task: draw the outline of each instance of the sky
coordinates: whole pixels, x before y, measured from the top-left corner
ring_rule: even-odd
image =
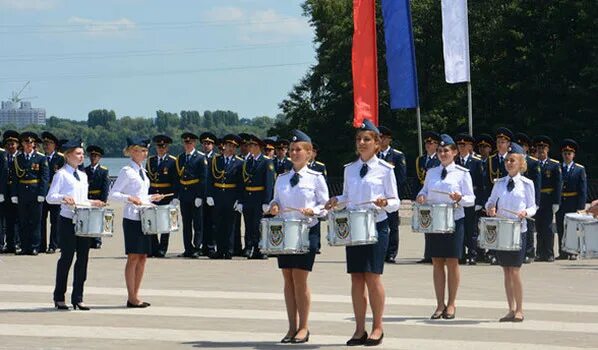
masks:
[[[94,109],[114,109],[117,115],[154,117],[156,110],[179,112],[183,110],[230,110],[238,113],[240,117],[275,116],[280,112],[278,105],[315,61],[312,29],[302,13],[299,0],[0,0],[0,100],[4,101],[30,81],[20,97],[29,97],[34,107],[44,107],[48,115],[85,121],[88,112]]]

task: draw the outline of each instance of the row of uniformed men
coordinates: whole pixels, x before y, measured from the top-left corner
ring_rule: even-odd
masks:
[[[549,153],[554,144],[549,137],[542,135],[532,138],[523,133],[514,133],[506,127],[496,129],[495,138],[487,134],[480,135],[477,139],[467,134],[458,134],[455,139],[459,153],[455,160],[456,164],[463,166],[470,170],[476,199],[475,207],[465,208],[465,221],[466,229],[465,244],[467,251],[462,258],[463,261],[474,266],[480,258],[496,265],[496,259],[491,252],[482,252],[477,247],[477,224],[479,217],[485,215],[483,208],[496,180],[507,175],[505,160],[512,141],[521,145],[527,153],[527,170],[523,175],[534,182],[538,211],[533,222],[528,220],[528,235],[525,262],[540,261],[551,262],[555,260],[554,247],[554,233],[552,229],[552,223],[555,215],[559,244],[561,248],[564,231],[564,215],[584,209],[587,199],[587,178],[584,166],[574,161],[580,145],[572,139],[563,139],[560,145],[561,161],[550,158]],[[440,141],[440,136],[434,132],[428,132],[424,136],[426,154],[419,157],[416,162],[417,180],[415,194],[423,184],[427,170],[440,164],[435,151]],[[576,256],[561,251],[556,259],[576,259]],[[429,247],[426,247],[424,257],[420,263],[430,263]],[[537,246],[534,248],[534,234],[537,230]]]

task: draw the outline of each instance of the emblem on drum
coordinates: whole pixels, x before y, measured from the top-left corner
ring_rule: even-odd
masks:
[[[104,232],[113,232],[113,215],[105,215],[104,218]]]
[[[423,228],[427,228],[431,226],[432,220],[431,211],[428,209],[423,209],[419,211],[420,222],[420,226]]]
[[[495,243],[497,236],[497,226],[495,225],[487,225],[486,228],[486,242],[490,244],[491,244]]]
[[[346,239],[348,237],[350,230],[348,219],[349,218],[337,218],[336,217],[335,222],[337,229],[337,236],[342,239]]]
[[[169,215],[170,213],[171,231],[176,230],[178,230],[178,213],[176,209],[172,209],[174,210],[170,210]]]
[[[282,243],[283,239],[282,225],[274,225],[270,226],[270,243],[274,246],[278,246]]]

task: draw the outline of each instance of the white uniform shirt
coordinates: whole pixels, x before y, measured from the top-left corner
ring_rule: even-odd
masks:
[[[377,210],[376,222],[381,222],[387,218],[387,213],[393,212],[399,210],[400,201],[398,195],[397,184],[392,165],[374,156],[365,163],[368,165],[368,171],[363,178],[359,175],[364,162],[360,159],[345,166],[344,175],[343,194],[337,197],[338,202],[346,202],[347,209],[357,209],[372,208]],[[388,203],[387,207],[381,208],[372,203],[366,204],[361,203],[373,201],[379,198],[386,198]]]
[[[144,204],[151,204],[150,199],[149,190],[150,182],[144,168],[131,161],[129,164],[122,168],[109,194],[109,199],[126,203],[123,212],[123,217],[132,220],[140,221],[140,207],[133,204],[128,201],[129,196],[135,196],[141,199]],[[139,173],[140,169],[143,173],[145,177],[142,179]]]
[[[485,206],[487,210],[493,207],[497,207],[497,215],[503,217],[511,219],[517,219],[517,215],[503,210],[506,209],[517,213],[523,210],[527,211],[527,216],[534,216],[536,212],[535,194],[535,190],[533,181],[519,174],[513,177],[514,185],[513,191],[509,192],[507,188],[510,176],[506,176],[499,179],[494,185],[490,197]],[[521,232],[527,232],[527,220],[521,220]]]
[[[69,196],[73,198],[77,204],[88,204],[88,181],[86,173],[74,168],[67,164],[62,167],[55,174],[48,193],[45,200],[50,204],[61,205],[60,215],[66,218],[72,219],[74,214],[74,208],[62,202],[65,196]],[[75,178],[74,173],[76,171],[79,177],[79,181]]]
[[[441,174],[443,169],[442,165],[432,168],[427,171],[423,187],[418,194],[426,196],[426,203],[431,204],[451,204],[455,202],[445,193],[439,193],[435,191],[450,193],[448,192],[459,192],[462,196],[454,212],[454,219],[458,220],[464,217],[464,207],[472,207],[475,203],[475,196],[473,192],[473,188],[471,176],[468,169],[457,165],[453,162],[446,167],[447,173],[445,179],[441,179]]]
[[[278,203],[282,218],[303,219],[308,219],[308,225],[311,227],[319,223],[316,217],[305,217],[299,211],[294,211],[283,212],[287,208],[293,208],[297,209],[306,208],[311,208],[316,216],[323,216],[327,213],[324,207],[329,198],[328,188],[323,175],[319,172],[312,170],[306,166],[297,172],[299,175],[299,181],[295,186],[291,186],[290,181],[296,172],[293,169],[277,177],[274,189],[274,197],[271,204]]]

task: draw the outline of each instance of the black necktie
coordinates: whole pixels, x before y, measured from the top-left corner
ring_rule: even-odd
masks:
[[[568,169],[569,169],[567,165],[563,166],[563,175],[566,175],[568,171]]]
[[[49,155],[47,158],[48,163],[52,162],[51,161],[51,157]]]
[[[227,157],[225,157],[225,165],[224,163],[225,167],[229,164],[229,158]]]
[[[188,163],[190,159],[191,155],[189,154],[187,154],[186,157],[186,163]]]
[[[139,174],[141,178],[141,179],[145,181],[145,177],[143,173],[143,170],[141,169],[139,169]]]
[[[445,179],[447,175],[447,171],[445,167],[443,167],[441,174],[441,179],[443,180]]]
[[[80,178],[76,170],[73,172],[73,175],[77,181],[80,181]]]
[[[300,174],[296,173],[291,177],[290,182],[291,186],[293,187],[297,185],[299,181],[299,175]]]
[[[361,178],[362,178],[367,174],[368,170],[368,165],[365,163],[364,163],[361,168],[359,173]]]
[[[158,157],[157,167],[159,168],[161,164],[162,160],[162,158],[160,157]]]
[[[31,155],[27,154],[26,159],[28,162],[30,160],[30,156]]]
[[[508,192],[511,192],[514,188],[515,185],[514,182],[513,178],[510,178],[508,184],[507,183],[507,188]]]
[[[254,160],[253,156],[250,156],[248,159],[248,168],[251,170],[252,169],[254,164]]]

